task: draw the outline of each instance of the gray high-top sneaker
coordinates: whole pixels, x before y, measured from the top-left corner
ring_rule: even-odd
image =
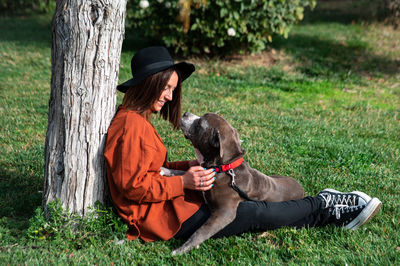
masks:
[[[320,192],[318,195],[319,196],[323,199],[325,204],[324,208],[332,207],[336,205],[349,206],[362,206],[367,204],[371,199],[371,197],[365,193],[360,191],[353,191],[348,193],[344,193],[333,189],[327,188]]]
[[[363,205],[348,206],[342,205],[336,205],[332,207],[329,207],[329,210],[331,217],[329,218],[329,222],[338,226],[343,226],[348,229],[356,229],[367,222],[373,217],[377,214],[382,204],[380,200],[376,198],[372,198],[367,204]]]

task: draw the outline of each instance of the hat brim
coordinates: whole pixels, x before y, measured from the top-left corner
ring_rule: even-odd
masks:
[[[155,68],[150,71],[146,72],[146,75],[138,76],[134,77],[123,83],[117,86],[117,89],[122,92],[125,93],[129,88],[138,84],[142,81],[147,77],[154,74],[170,68],[174,68],[179,71],[181,79],[181,83],[182,82],[186,79],[195,71],[195,67],[193,64],[185,62],[181,62],[165,67],[166,66],[163,67]]]

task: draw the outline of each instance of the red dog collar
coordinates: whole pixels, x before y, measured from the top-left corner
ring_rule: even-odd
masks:
[[[216,166],[215,168],[215,172],[219,173],[220,172],[225,172],[235,168],[241,165],[243,162],[244,161],[243,158],[240,158],[229,164]]]

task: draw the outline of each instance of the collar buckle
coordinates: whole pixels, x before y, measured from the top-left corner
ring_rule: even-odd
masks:
[[[235,180],[235,174],[233,170],[234,169],[230,169],[227,171],[230,176],[232,177],[231,184],[233,186],[235,186],[236,185]]]

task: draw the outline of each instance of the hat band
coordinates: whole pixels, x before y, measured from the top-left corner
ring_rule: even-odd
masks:
[[[144,74],[148,74],[151,70],[165,67],[167,68],[171,66],[173,66],[173,61],[162,61],[160,62],[156,62],[145,66],[141,68],[139,72],[134,73],[133,77],[138,76],[140,76]]]

